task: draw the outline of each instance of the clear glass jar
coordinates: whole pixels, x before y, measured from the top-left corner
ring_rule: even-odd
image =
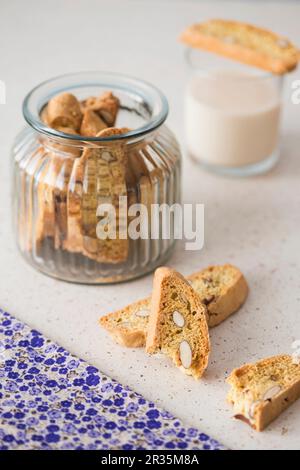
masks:
[[[283,77],[276,75],[212,54],[192,48],[186,48],[186,59],[192,74],[187,86],[185,96],[185,130],[187,151],[190,157],[205,168],[217,173],[236,176],[245,176],[263,173],[271,169],[276,163],[279,157],[279,140]]]
[[[137,277],[149,272],[166,261],[174,248],[174,219],[171,220],[170,238],[165,239],[160,232],[161,216],[157,213],[157,220],[152,221],[150,209],[152,204],[172,204],[180,202],[180,150],[174,136],[164,124],[168,113],[168,104],[161,92],[145,82],[116,74],[94,72],[68,75],[52,79],[34,88],[24,100],[23,113],[28,125],[18,136],[13,147],[14,175],[14,214],[17,243],[22,255],[30,264],[44,273],[63,280],[88,284],[118,282]],[[40,118],[41,111],[52,97],[63,92],[72,92],[80,101],[90,96],[97,96],[109,89],[119,98],[121,103],[116,126],[133,129],[125,134],[99,138],[68,135],[46,126]],[[104,240],[98,237],[97,226],[104,216],[98,210],[101,203],[111,203],[117,212],[116,238]],[[127,211],[132,205],[141,203],[150,210],[140,218],[144,236],[137,238],[128,236],[128,227],[134,216]],[[158,225],[158,237],[151,237],[151,223]],[[120,196],[125,204],[121,213]]]

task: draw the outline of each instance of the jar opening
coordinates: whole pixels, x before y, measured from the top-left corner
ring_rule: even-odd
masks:
[[[32,89],[25,98],[23,104],[23,115],[28,124],[38,132],[53,138],[71,140],[75,143],[105,142],[138,138],[153,131],[162,125],[167,117],[169,109],[167,99],[157,88],[146,82],[135,78],[119,74],[103,72],[85,72],[81,73],[62,75],[44,82]],[[52,97],[58,94],[65,92],[73,93],[78,99],[84,99],[89,96],[99,95],[105,91],[111,91],[119,97],[121,104],[120,122],[115,123],[117,127],[128,127],[133,129],[125,134],[106,137],[87,137],[80,135],[70,135],[49,127],[41,120],[40,113]]]

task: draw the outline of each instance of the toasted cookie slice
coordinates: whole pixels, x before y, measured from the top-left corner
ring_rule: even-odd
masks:
[[[283,411],[287,408],[300,397],[300,364],[294,363],[293,358],[287,355],[269,357],[254,364],[247,364],[233,371],[226,381],[231,385],[231,389],[226,399],[234,406],[235,418],[242,420],[249,424],[254,430],[261,431]]]
[[[148,318],[150,314],[151,302],[151,298],[143,299],[120,310],[99,318],[100,325],[108,331],[116,342],[122,346],[134,348],[145,346],[148,323]]]
[[[248,285],[244,276],[238,268],[229,264],[222,265],[210,266],[203,270],[188,277],[190,283],[199,296],[201,301],[207,306],[208,324],[210,328],[218,325],[235,312],[242,306],[246,299],[248,294]]]
[[[199,48],[211,52],[216,53],[249,65],[252,65],[277,74],[284,74],[296,68],[299,60],[299,50],[287,39],[272,32],[248,24],[237,22],[217,19],[213,19],[206,22],[193,25],[187,28],[182,34],[180,40],[184,43],[192,47]]]
[[[208,363],[208,358],[210,349],[210,345],[206,315],[206,308],[201,302],[198,296],[185,278],[175,271],[166,267],[161,267],[156,270],[154,277],[153,290],[151,304],[151,311],[149,319],[146,342],[146,351],[150,354],[156,353],[160,351],[170,357],[176,365],[185,373],[192,376],[196,379],[201,377]]]
[[[226,264],[227,265],[212,266],[191,275],[187,279],[201,300],[207,307],[207,321],[209,327],[215,327],[239,309],[246,299],[248,292],[248,286],[244,276],[239,269],[232,265]],[[145,345],[150,309],[151,297],[129,304],[124,308],[104,316],[99,319],[100,325],[109,332],[117,343],[127,347],[141,347]]]

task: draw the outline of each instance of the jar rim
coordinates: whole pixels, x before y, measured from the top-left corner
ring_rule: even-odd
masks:
[[[42,82],[33,88],[25,97],[23,103],[23,115],[26,122],[38,132],[53,138],[66,139],[80,143],[117,141],[141,137],[153,131],[162,125],[168,116],[169,110],[168,102],[164,94],[157,88],[146,81],[130,76],[112,72],[91,71],[87,72],[82,72],[65,74],[57,76]],[[99,86],[127,91],[137,96],[147,104],[147,108],[152,110],[150,119],[142,126],[123,134],[104,137],[89,137],[64,133],[50,127],[43,123],[40,117],[40,113],[44,107],[52,97],[60,93],[72,90],[74,88],[83,88],[87,86]]]

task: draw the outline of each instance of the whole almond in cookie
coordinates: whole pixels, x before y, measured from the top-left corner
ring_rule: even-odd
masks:
[[[181,313],[176,310],[173,313],[173,318],[174,324],[180,327],[183,327],[185,323],[184,317]]]

